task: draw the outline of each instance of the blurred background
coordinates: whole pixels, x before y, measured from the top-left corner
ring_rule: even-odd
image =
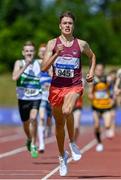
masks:
[[[1,0],[0,3],[0,122],[8,122],[11,116],[13,121],[18,122],[17,118],[19,118],[17,112],[17,104],[15,87],[16,83],[12,81],[11,76],[12,71],[15,60],[22,58],[21,52],[23,44],[26,40],[32,40],[36,45],[37,51],[40,43],[46,43],[50,39],[55,37],[59,35],[59,30],[58,26],[59,22],[59,15],[63,12],[69,10],[73,12],[76,17],[75,30],[75,36],[88,42],[95,53],[97,58],[97,62],[101,62],[106,64],[107,71],[115,67],[116,69],[120,68],[121,60],[121,1],[119,0],[54,0]],[[83,56],[82,62],[85,72],[88,61]],[[86,95],[84,95],[84,106],[88,107],[90,105]]]

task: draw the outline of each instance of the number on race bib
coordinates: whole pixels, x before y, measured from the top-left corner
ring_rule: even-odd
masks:
[[[108,96],[107,92],[103,91],[99,91],[95,93],[95,97],[98,99],[104,98],[103,99],[109,98],[108,97]]]
[[[56,75],[59,77],[63,77],[70,78],[74,77],[74,70],[70,69],[58,69],[57,67],[56,71]]]
[[[30,96],[37,96],[35,95],[39,94],[39,90],[33,89],[28,89],[30,88],[26,89],[25,90],[25,96],[29,97]]]

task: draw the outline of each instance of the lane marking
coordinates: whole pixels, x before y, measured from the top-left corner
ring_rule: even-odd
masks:
[[[5,157],[11,156],[17,154],[26,150],[26,149],[25,145],[24,147],[21,147],[8,152],[0,154],[0,159],[4,158]]]
[[[40,176],[42,174],[40,173],[21,173],[23,174],[19,173],[15,173],[9,174],[1,173],[0,176],[17,176],[15,175],[20,176]],[[41,173],[46,173],[44,171]]]
[[[94,139],[91,141],[86,145],[82,148],[80,152],[83,154],[88,151],[96,145],[97,143],[96,139]],[[59,166],[56,167],[56,168],[52,170],[52,171],[42,178],[40,179],[42,180],[46,180],[56,173],[59,169]],[[70,163],[72,161],[72,157],[70,157],[67,162],[68,163]],[[104,133],[102,136],[102,140],[103,139],[106,137]]]
[[[4,176],[4,180],[6,180],[5,177],[5,176],[7,177],[10,176],[8,177],[12,176],[10,177],[15,176],[30,176],[28,175],[34,176],[34,180],[35,180],[35,176],[41,176],[42,174],[40,173],[46,173],[47,170],[43,171],[45,170],[41,171],[43,170],[40,170],[36,172],[36,171],[32,173],[30,170],[30,172],[27,170],[26,169],[27,173],[25,171],[21,172],[23,171],[18,172],[14,171],[16,172],[7,174],[7,171],[6,173],[2,173],[1,172],[0,177],[3,176]],[[71,172],[74,173],[78,173],[83,172],[81,173],[85,172],[83,173],[87,172],[90,173],[88,172],[95,174],[95,173],[94,169],[93,171],[91,170],[92,171],[86,170],[77,170],[79,171],[74,170],[74,171]],[[95,172],[97,173],[108,173],[108,171],[106,171],[105,169],[103,170],[100,171],[100,170]],[[111,172],[117,174],[118,173],[119,174],[119,170],[117,173],[117,171],[113,171]],[[115,176],[119,179],[120,177],[121,179],[121,176],[120,175]],[[18,180],[18,177],[17,179],[15,178],[13,179]],[[110,170],[109,171],[110,173]]]
[[[24,169],[23,170],[0,170],[0,172],[5,172],[5,173],[8,173],[8,172],[22,172],[22,171],[24,172],[27,171],[27,172],[30,171],[30,172],[35,171],[35,172],[38,171],[38,172],[41,171],[41,170],[27,170],[27,169],[26,170]],[[45,171],[47,171],[46,169]],[[43,170],[42,170],[43,171]]]
[[[19,153],[23,152],[27,150],[25,146],[18,148],[5,153],[0,154],[0,159],[10,156],[15,155]],[[54,136],[51,137],[45,140],[45,144],[49,144],[55,142],[56,140]]]

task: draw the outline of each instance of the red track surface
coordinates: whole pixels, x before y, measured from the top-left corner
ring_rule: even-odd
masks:
[[[55,137],[50,137],[52,138],[47,139],[46,152],[40,155],[39,159],[32,159],[30,155],[26,150],[24,146],[25,138],[23,130],[19,127],[1,127],[0,130],[0,179],[30,179],[28,180],[35,179],[92,179],[96,180],[101,179],[121,179],[121,128],[117,128],[115,138],[111,140],[105,139],[103,140],[105,148],[104,152],[98,153],[95,150],[95,143],[93,133],[93,127],[85,127],[81,128],[81,134],[78,143],[79,147],[82,149],[83,155],[82,159],[80,161],[76,162],[71,161],[68,165],[69,167],[69,174],[65,177],[60,177],[58,173],[58,153],[57,146],[55,141]],[[69,151],[67,141],[65,146]]]

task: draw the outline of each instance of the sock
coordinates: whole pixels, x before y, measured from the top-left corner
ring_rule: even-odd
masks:
[[[40,151],[42,149],[44,149],[45,144],[44,135],[45,127],[43,126],[38,125],[38,137],[39,143],[39,147]]]
[[[99,129],[95,129],[95,135],[98,142],[99,143],[101,143],[101,134]]]

